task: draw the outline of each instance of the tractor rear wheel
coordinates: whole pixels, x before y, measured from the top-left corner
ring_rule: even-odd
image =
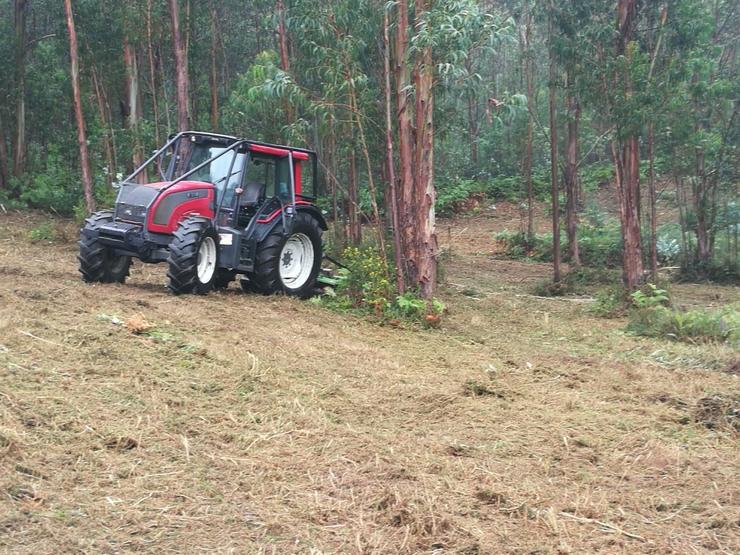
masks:
[[[281,292],[293,296],[305,298],[313,294],[322,258],[321,230],[317,221],[306,212],[299,212],[295,217],[292,233],[287,238],[282,232],[282,225],[276,225],[267,237],[258,245],[254,272],[248,274],[249,281],[242,281],[242,286],[246,291],[253,290],[266,294]]]
[[[206,294],[213,288],[216,282],[218,263],[218,236],[207,218],[192,216],[183,220],[179,225],[169,246],[168,271],[168,287],[174,294],[185,294],[189,293]]]
[[[80,264],[79,269],[82,275],[83,280],[89,283],[97,282],[104,283],[123,283],[128,275],[131,263],[131,257],[117,255],[110,249],[100,242],[95,232],[104,224],[112,222],[114,218],[112,210],[102,210],[91,215],[86,219],[80,235],[78,260]]]

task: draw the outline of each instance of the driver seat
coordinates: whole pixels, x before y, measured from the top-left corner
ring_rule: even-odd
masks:
[[[242,193],[241,205],[247,207],[255,207],[261,203],[264,198],[265,184],[257,182],[247,182],[245,185],[243,195]]]

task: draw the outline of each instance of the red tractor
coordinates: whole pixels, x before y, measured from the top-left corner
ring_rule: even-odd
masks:
[[[97,212],[86,220],[79,242],[80,271],[85,282],[123,283],[128,275],[132,256],[148,263],[168,262],[168,287],[175,294],[204,294],[213,289],[224,288],[240,274],[243,289],[266,293],[280,292],[305,298],[313,292],[322,260],[322,232],[328,228],[321,212],[313,202],[316,196],[317,161],[315,152],[299,148],[268,144],[224,135],[189,131],[177,134],[121,184],[114,209]],[[311,173],[312,194],[304,193],[303,176]],[[149,182],[150,174],[158,174],[160,181]]]

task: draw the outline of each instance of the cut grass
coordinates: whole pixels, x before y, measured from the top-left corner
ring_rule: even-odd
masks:
[[[108,552],[385,553],[678,553],[740,550],[736,431],[707,398],[734,399],[738,392],[735,352],[727,345],[692,345],[624,334],[625,320],[594,318],[582,304],[521,296],[535,279],[549,275],[547,265],[492,260],[479,241],[507,223],[495,218],[466,219],[457,226],[447,273],[450,282],[477,292],[475,299],[443,287],[442,297],[450,311],[440,331],[397,329],[342,315],[294,299],[245,295],[235,289],[206,296],[171,297],[165,292],[163,267],[135,265],[127,285],[84,285],[77,276],[74,242],[51,247],[28,242],[28,231],[41,221],[27,214],[0,221],[0,445],[0,528],[0,550],[16,553]],[[674,292],[674,302],[699,306],[732,302],[733,289],[683,285]],[[153,327],[138,334],[122,325],[136,314]],[[700,418],[700,407],[725,419],[711,429]],[[118,315],[119,326],[97,315]]]

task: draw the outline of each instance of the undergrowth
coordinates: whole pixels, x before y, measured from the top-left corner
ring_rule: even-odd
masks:
[[[637,308],[630,311],[629,321],[627,329],[637,335],[662,338],[691,343],[726,342],[735,348],[740,347],[740,312],[736,308],[730,307],[720,310],[685,310],[675,309],[664,306],[653,306],[645,308]]]
[[[444,304],[437,299],[423,299],[414,291],[408,291],[401,295],[396,295],[396,287],[391,278],[394,274],[393,268],[387,267],[379,252],[374,247],[347,247],[342,253],[341,258],[345,267],[338,269],[336,287],[325,289],[325,294],[314,298],[313,302],[337,311],[350,312],[376,317],[384,321],[398,323],[402,321],[421,324],[427,327],[437,327],[445,310]]]

